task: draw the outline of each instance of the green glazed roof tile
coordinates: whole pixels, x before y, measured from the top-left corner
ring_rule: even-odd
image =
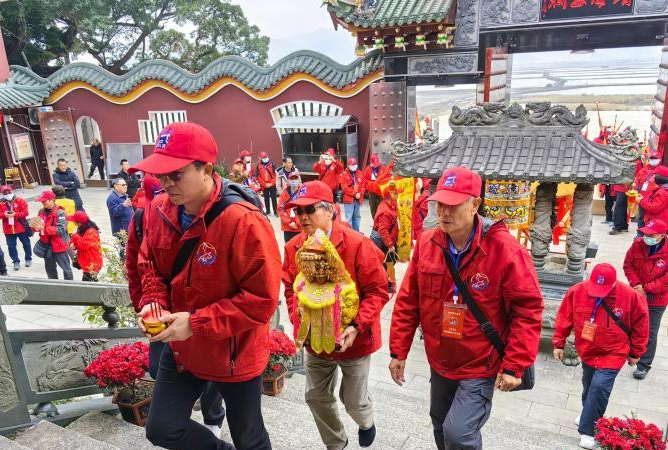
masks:
[[[28,70],[21,67],[11,67],[9,80],[4,83],[0,83],[0,109],[8,109],[21,108],[29,106],[40,105],[50,94],[49,82]]]
[[[377,7],[370,13],[358,13],[356,7],[338,0],[335,4],[329,4],[328,9],[344,22],[362,28],[380,28],[392,26],[415,25],[423,23],[440,22],[446,17],[453,4],[453,0],[377,0]]]

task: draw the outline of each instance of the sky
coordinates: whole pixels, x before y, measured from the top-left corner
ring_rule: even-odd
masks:
[[[232,3],[240,5],[250,23],[257,25],[263,34],[271,38],[268,63],[272,64],[282,57],[295,51],[304,49],[315,50],[328,56],[339,63],[347,64],[355,60],[355,40],[347,30],[340,28],[336,31],[325,6],[321,6],[323,0],[232,0]]]

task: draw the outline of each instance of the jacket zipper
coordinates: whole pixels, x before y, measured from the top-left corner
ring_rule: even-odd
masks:
[[[231,374],[233,377],[234,373],[235,363],[237,348],[237,339],[235,335],[234,337],[230,338],[229,341],[230,363],[230,368]]]

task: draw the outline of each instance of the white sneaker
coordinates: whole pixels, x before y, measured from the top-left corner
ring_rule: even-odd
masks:
[[[597,448],[597,444],[594,438],[594,437],[586,435],[581,435],[580,443],[580,447],[586,449],[593,450]]]
[[[221,432],[222,432],[222,428],[216,425],[212,425],[202,424],[213,433],[216,438],[220,438]]]
[[[575,419],[574,421],[575,425],[579,427],[580,423],[581,415],[578,415]]]

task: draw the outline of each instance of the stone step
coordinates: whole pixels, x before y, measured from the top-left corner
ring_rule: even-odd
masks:
[[[18,443],[11,440],[5,437],[0,435],[0,450],[28,450],[27,448],[23,446]]]
[[[99,441],[105,442],[116,447],[121,450],[154,450],[162,448],[153,446],[145,437],[145,429],[129,423],[105,413],[94,412],[85,415],[81,417],[74,422],[67,426],[67,429],[77,432]]]
[[[18,434],[14,440],[25,447],[35,450],[120,450],[112,445],[93,439],[78,432],[64,428],[47,421],[42,421]]]

